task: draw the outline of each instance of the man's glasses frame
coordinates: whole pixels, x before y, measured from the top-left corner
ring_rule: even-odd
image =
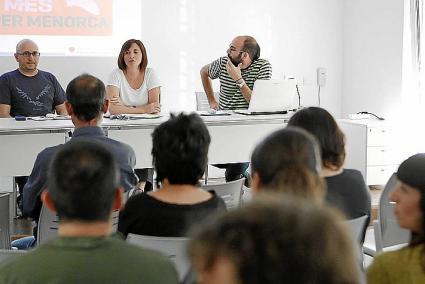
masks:
[[[233,46],[229,46],[228,51],[233,52],[243,53],[247,51],[242,50],[238,50]]]
[[[27,51],[20,53],[17,52],[16,54],[26,57],[31,57],[29,56],[38,57],[40,56],[40,52],[36,51],[31,52]]]

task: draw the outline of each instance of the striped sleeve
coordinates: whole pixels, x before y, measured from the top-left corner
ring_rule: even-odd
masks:
[[[270,80],[272,76],[272,68],[271,64],[267,61],[266,60],[262,66],[261,66],[259,70],[258,79],[263,80]]]
[[[221,58],[217,58],[219,59],[213,61],[213,62],[209,64],[208,71],[208,75],[211,79],[215,79],[219,77],[221,72]]]

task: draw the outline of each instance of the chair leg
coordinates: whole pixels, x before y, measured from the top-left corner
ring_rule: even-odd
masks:
[[[205,176],[204,184],[206,185],[208,182],[208,165],[206,165],[205,172],[204,176]]]
[[[17,201],[18,183],[17,185],[16,181],[14,177],[12,179],[13,191],[12,195],[13,205],[11,209],[11,213],[12,213],[11,217],[13,218],[17,218]]]

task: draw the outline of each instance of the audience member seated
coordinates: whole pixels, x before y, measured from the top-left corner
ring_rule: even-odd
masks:
[[[98,142],[92,142],[81,140],[72,140],[61,148],[55,156],[49,169],[48,190],[43,192],[42,197],[44,204],[51,210],[56,212],[60,219],[58,234],[56,238],[27,254],[14,259],[0,267],[0,283],[177,283],[177,273],[167,257],[158,254],[129,244],[118,238],[110,236],[112,229],[111,212],[120,208],[122,204],[122,188],[119,184],[119,168],[110,149]]]
[[[252,284],[277,283],[355,284],[359,283],[356,259],[352,249],[349,237],[341,221],[333,210],[308,201],[295,200],[288,196],[283,197],[275,194],[271,196],[257,196],[253,202],[245,206],[227,213],[208,225],[195,235],[189,246],[189,254],[196,272],[199,283],[207,284],[212,283],[248,283]]]
[[[130,39],[123,44],[118,57],[118,67],[110,74],[107,85],[107,95],[111,102],[109,110],[111,114],[130,114],[153,113],[157,113],[161,111],[160,104],[160,90],[161,84],[154,69],[147,67],[148,61],[147,53],[144,45],[140,40]],[[136,173],[139,178],[140,188],[148,191],[152,190],[153,180],[153,169],[136,169]]]
[[[324,182],[320,176],[321,166],[320,150],[318,144],[313,136],[302,129],[294,127],[287,127],[271,134],[258,144],[254,150],[251,158],[252,176],[252,189],[254,194],[260,191],[275,191],[285,193],[315,202],[322,202],[324,195]]]
[[[182,113],[176,116],[172,114],[169,120],[157,127],[152,134],[152,141],[153,147],[152,152],[154,169],[157,173],[157,183],[159,188],[157,191],[135,195],[128,200],[124,209],[120,212],[118,230],[126,236],[130,233],[155,236],[175,237],[186,236],[190,227],[201,222],[214,213],[225,210],[224,201],[213,193],[207,192],[200,188],[199,179],[203,176],[207,163],[208,150],[210,142],[210,136],[206,126],[198,115],[194,113],[187,115]]]
[[[414,155],[403,162],[399,167],[397,172],[397,176],[400,183],[390,194],[390,200],[395,202],[395,215],[398,223],[401,227],[411,231],[411,239],[408,246],[399,250],[391,252],[387,252],[377,256],[367,272],[368,283],[372,284],[383,283],[404,283],[408,284],[425,283],[425,223],[424,219],[425,211],[425,153]]]
[[[365,215],[370,217],[371,207],[371,201],[368,187],[366,185],[363,176],[359,171],[352,169],[344,169],[343,166],[345,158],[345,138],[343,133],[338,126],[335,120],[329,112],[321,108],[315,107],[309,107],[296,112],[291,118],[288,123],[289,126],[297,126],[305,129],[314,135],[319,142],[321,148],[322,162],[322,175],[325,179],[327,186],[327,193],[325,198],[328,203],[338,208],[346,215],[348,219],[353,219]]]
[[[114,156],[118,162],[121,173],[121,178],[120,183],[124,188],[126,192],[131,189],[137,184],[137,178],[134,173],[134,167],[136,163],[136,158],[134,150],[128,145],[106,137],[100,125],[104,114],[108,109],[109,102],[106,98],[106,93],[104,84],[98,78],[85,74],[77,77],[71,81],[67,87],[66,92],[67,100],[65,105],[75,127],[72,139],[69,141],[82,140],[93,140],[105,145]],[[42,203],[40,197],[47,181],[47,170],[50,162],[55,153],[65,145],[60,145],[47,148],[38,154],[30,176],[24,188],[23,195],[23,211],[24,215],[38,221]],[[11,242],[13,246],[23,250],[35,245],[35,237],[28,237]]]

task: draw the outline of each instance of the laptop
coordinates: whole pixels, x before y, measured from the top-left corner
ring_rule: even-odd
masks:
[[[247,115],[279,114],[286,114],[289,110],[293,109],[293,104],[296,93],[296,85],[295,80],[280,80],[273,79],[269,80],[256,80],[252,91],[250,103],[248,109],[240,110],[234,110],[235,113]]]

